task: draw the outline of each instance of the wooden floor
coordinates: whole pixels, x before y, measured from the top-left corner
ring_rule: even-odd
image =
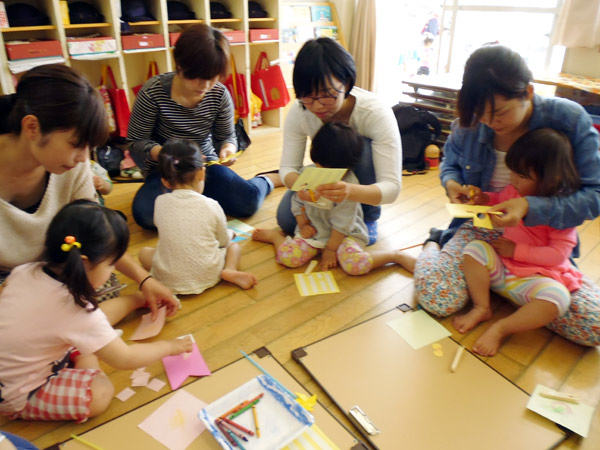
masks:
[[[240,348],[248,353],[266,345],[279,362],[339,417],[343,417],[303,370],[291,358],[291,351],[372,317],[403,303],[414,305],[412,275],[396,266],[387,266],[362,277],[350,277],[339,269],[333,270],[341,293],[304,298],[298,295],[293,279],[294,270],[281,267],[275,262],[273,250],[270,245],[244,240],[241,269],[253,272],[260,281],[256,288],[245,291],[224,281],[199,296],[184,296],[182,311],[167,323],[160,337],[169,338],[192,332],[211,370],[216,370],[240,358]],[[514,335],[504,343],[498,355],[486,359],[487,363],[530,394],[537,383],[566,392],[579,394],[590,405],[600,404],[600,348],[585,348],[571,343],[545,329]],[[450,220],[444,206],[446,199],[435,170],[428,174],[404,177],[402,193],[394,204],[385,206],[380,222],[378,247],[402,248],[425,240],[430,227],[444,227]],[[71,433],[81,433],[152,400],[160,395],[146,389],[138,389],[136,395],[126,402],[114,399],[107,412],[81,425],[63,422],[10,422],[0,419],[0,428],[30,439],[41,449],[67,439]],[[244,177],[278,167],[282,135],[275,133],[254,137],[252,145],[233,168]],[[141,247],[156,244],[156,234],[140,229],[131,219],[130,203],[139,184],[118,184],[107,198],[107,205],[125,212],[129,219],[131,234],[130,254],[136,256]],[[582,257],[579,261],[580,268],[596,281],[600,283],[600,220],[581,225]],[[270,194],[259,212],[245,221],[256,227],[275,227],[275,209],[285,189],[281,188]],[[571,437],[560,449],[600,449],[600,415],[597,411],[591,435],[587,440]],[[453,333],[454,338],[469,347],[490,323],[482,324],[465,336],[455,333],[449,319],[440,321]],[[105,367],[118,392],[130,384],[130,371],[118,371]],[[136,326],[142,312],[138,312],[120,325],[126,339]],[[513,307],[497,300],[493,321],[511,312]],[[146,369],[166,382],[162,364],[158,361]],[[410,251],[418,255],[419,248]]]

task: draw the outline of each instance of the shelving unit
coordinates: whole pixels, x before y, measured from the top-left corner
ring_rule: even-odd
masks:
[[[148,12],[157,20],[129,23],[132,33],[155,33],[164,36],[165,47],[134,50],[123,50],[121,38],[121,0],[86,0],[104,15],[105,22],[85,24],[63,24],[59,0],[33,0],[28,1],[50,18],[50,25],[26,27],[0,28],[0,85],[2,93],[12,93],[19,76],[11,73],[8,67],[8,59],[5,47],[6,41],[31,39],[52,39],[60,42],[65,63],[81,71],[95,86],[99,85],[102,64],[111,66],[118,86],[125,89],[131,107],[135,99],[132,88],[144,83],[149,63],[155,60],[161,73],[175,70],[169,36],[170,32],[179,32],[194,24],[205,23],[217,28],[226,28],[230,30],[243,31],[246,42],[230,44],[232,54],[235,59],[238,72],[246,76],[246,90],[250,99],[250,75],[261,51],[265,51],[270,61],[279,60],[279,40],[249,43],[249,30],[256,28],[272,28],[281,31],[279,17],[281,0],[257,0],[268,13],[267,18],[249,18],[248,0],[218,0],[233,14],[231,19],[210,19],[210,0],[178,0],[196,14],[196,20],[168,20],[167,0],[143,0]],[[67,38],[95,33],[115,38],[118,50],[113,53],[71,56],[68,52]],[[262,112],[263,125],[252,130],[249,126],[249,117],[243,117],[249,134],[259,134],[280,130],[283,125],[281,109]],[[7,6],[20,0],[4,0]]]

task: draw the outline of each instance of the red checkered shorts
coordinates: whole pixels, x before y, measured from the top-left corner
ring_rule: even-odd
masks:
[[[38,420],[74,420],[80,422],[88,418],[90,404],[92,399],[91,384],[95,377],[101,372],[97,369],[73,369],[67,368],[60,371],[58,375],[52,378],[44,385],[39,388],[29,399],[24,409],[11,415],[11,419]]]

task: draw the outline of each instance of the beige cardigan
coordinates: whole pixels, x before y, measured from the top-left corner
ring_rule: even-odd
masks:
[[[91,171],[87,162],[80,163],[74,168],[63,174],[50,174],[46,190],[37,211],[31,215],[0,198],[0,271],[9,271],[18,265],[31,262],[38,261],[42,255],[46,231],[49,224],[58,211],[66,204],[77,199],[87,199],[94,200],[95,193]]]

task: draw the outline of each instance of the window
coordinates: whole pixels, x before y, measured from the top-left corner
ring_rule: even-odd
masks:
[[[465,62],[471,53],[485,43],[496,42],[507,46],[523,55],[533,73],[560,72],[565,52],[564,47],[552,46],[550,38],[563,0],[430,0],[412,1],[378,0],[377,13],[376,90],[395,104],[401,97],[402,86],[401,80],[420,74],[432,76],[438,74],[450,73],[460,79]]]

